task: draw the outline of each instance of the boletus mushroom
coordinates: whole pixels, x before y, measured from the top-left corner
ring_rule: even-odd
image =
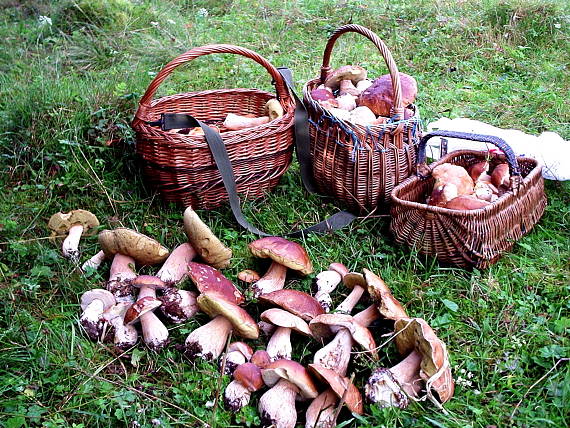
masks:
[[[99,243],[106,256],[110,257],[118,253],[134,258],[140,265],[152,265],[161,263],[169,256],[169,250],[154,239],[131,229],[125,228],[118,228],[113,230],[104,230],[99,233],[98,237]]]
[[[253,354],[252,348],[244,342],[238,341],[229,344],[226,356],[225,357],[225,366],[222,374],[232,374],[237,367],[244,363],[249,362]],[[219,365],[222,370],[222,366],[223,358],[220,358]]]
[[[436,396],[442,404],[452,397],[454,390],[454,383],[451,372],[446,346],[435,334],[429,325],[421,318],[403,318],[395,321],[395,338],[396,346],[400,354],[405,356],[404,360],[390,369],[378,368],[374,370],[365,387],[366,396],[368,401],[377,404],[381,407],[394,407],[405,408],[409,402],[408,396],[416,398],[424,387],[429,398],[436,403]]]
[[[116,303],[114,296],[109,291],[102,289],[93,289],[84,293],[81,298],[81,303],[82,315],[80,316],[79,323],[84,329],[90,339],[94,340],[98,340],[102,334],[105,322],[102,316],[104,312]]]
[[[317,290],[315,294],[315,297],[319,303],[323,308],[325,312],[329,312],[332,304],[332,299],[330,295],[336,288],[341,281],[343,276],[337,272],[331,269],[320,272],[316,277],[316,282]]]
[[[224,402],[227,408],[232,412],[236,412],[249,403],[251,397],[251,393],[260,389],[265,385],[261,373],[261,368],[249,361],[238,366],[233,372],[233,379],[226,388],[224,398]]]
[[[134,302],[132,282],[137,276],[134,270],[135,264],[135,260],[131,257],[118,253],[114,255],[110,270],[110,277],[106,284],[106,289],[113,294],[118,302],[123,302],[131,304]]]
[[[298,271],[305,275],[312,273],[313,269],[312,264],[307,253],[302,246],[296,243],[280,237],[265,237],[249,243],[249,248],[254,256],[262,258],[270,258],[272,262],[266,274],[258,281],[254,283],[253,288],[255,297],[284,288],[287,268]]]
[[[224,120],[223,125],[227,130],[234,131],[250,128],[266,124],[270,121],[270,116],[252,117],[238,115],[233,113],[229,113]]]
[[[106,258],[105,253],[101,250],[97,252],[97,253],[82,264],[81,269],[83,272],[87,272],[89,270],[93,270],[93,271],[97,270]]]
[[[432,176],[435,180],[432,192],[428,202],[431,205],[445,207],[447,203],[458,196],[465,195],[471,195],[474,191],[474,182],[464,168],[460,166],[447,163],[444,163],[434,168],[432,172]]]
[[[358,102],[358,106],[367,106],[376,116],[391,116],[393,108],[404,108],[415,101],[417,94],[417,82],[413,77],[403,73],[399,73],[400,82],[402,91],[402,106],[394,106],[394,97],[391,77],[388,73],[374,80],[371,86],[370,86],[359,95]]]
[[[345,80],[349,80],[354,85],[356,85],[367,77],[367,71],[363,68],[359,66],[355,65],[346,65],[338,68],[328,73],[324,82],[324,86],[329,88],[334,91],[340,88],[341,82]]]
[[[59,212],[51,216],[47,226],[52,232],[52,238],[66,236],[62,245],[62,250],[64,257],[71,259],[74,263],[78,262],[80,253],[78,248],[81,236],[93,233],[99,225],[99,221],[95,215],[84,209],[73,210],[68,213]]]
[[[127,310],[131,307],[131,303],[127,302],[119,302],[109,308],[102,314],[102,318],[106,321],[113,327],[114,335],[113,343],[118,349],[125,350],[135,345],[138,339],[138,333],[136,329],[133,325],[125,325],[124,320]]]

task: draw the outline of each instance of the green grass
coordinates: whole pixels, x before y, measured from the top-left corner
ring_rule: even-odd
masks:
[[[254,426],[260,422],[255,403],[235,415],[207,405],[218,392],[220,379],[214,364],[188,362],[174,346],[206,319],[205,315],[171,330],[172,346],[157,355],[140,346],[120,357],[105,346],[88,341],[77,325],[79,297],[85,290],[101,286],[107,267],[89,276],[80,276],[47,239],[46,222],[52,213],[81,207],[96,212],[104,227],[128,226],[153,236],[171,248],[184,241],[180,207],[165,204],[146,187],[134,154],[133,134],[129,126],[138,102],[155,73],[173,57],[192,47],[210,43],[234,43],[257,50],[275,64],[291,66],[298,89],[318,72],[327,35],[335,28],[350,21],[371,28],[389,45],[401,71],[414,75],[420,84],[419,104],[424,119],[466,116],[532,133],[553,130],[570,140],[570,115],[566,98],[570,92],[570,9],[566,1],[418,1],[414,2],[306,1],[72,0],[55,2],[0,0],[0,185],[0,413],[1,427],[127,426],[180,425]],[[414,254],[390,241],[387,218],[369,218],[331,236],[309,236],[303,241],[318,271],[337,260],[354,269],[367,268],[382,275],[412,316],[424,317],[448,345],[458,388],[444,415],[427,402],[415,403],[405,410],[382,410],[369,405],[363,418],[341,413],[348,426],[529,427],[564,427],[570,419],[570,357],[570,278],[570,185],[550,182],[546,184],[549,204],[543,220],[498,263],[485,271],[468,272],[438,265],[432,258]],[[162,85],[157,96],[195,89],[238,87],[271,89],[270,78],[259,66],[244,58],[226,55],[201,58],[178,70]],[[297,223],[305,226],[336,210],[333,205],[302,192],[296,166],[266,201],[244,204],[249,218],[273,233],[284,232]],[[224,272],[234,281],[239,270],[251,267],[263,270],[267,266],[248,255],[247,244],[255,237],[237,228],[227,207],[200,214],[235,251],[233,266]],[[333,65],[358,62],[374,75],[386,73],[382,59],[367,40],[355,35],[342,36],[333,53]],[[308,364],[319,345],[299,340],[294,349],[296,359]],[[359,356],[351,366],[361,387],[373,364]],[[82,240],[83,259],[98,251],[95,237]],[[382,363],[388,366],[397,362],[392,346],[381,349]],[[292,286],[309,291],[312,277],[291,279]],[[247,309],[256,316],[260,310],[252,303]],[[346,293],[339,291],[334,300],[339,303]],[[373,331],[380,344],[381,328]]]

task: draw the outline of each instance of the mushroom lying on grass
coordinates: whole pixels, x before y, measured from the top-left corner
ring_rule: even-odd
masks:
[[[136,329],[133,325],[125,325],[124,320],[127,311],[131,306],[131,304],[127,302],[118,302],[118,303],[109,308],[103,313],[102,318],[106,321],[113,327],[114,337],[113,342],[116,347],[122,350],[127,349],[135,345],[138,339],[138,333]]]
[[[249,362],[253,354],[252,348],[247,344],[243,342],[239,341],[230,343],[227,350],[227,354],[225,360],[225,366],[223,374],[232,374],[237,367],[244,363]],[[221,358],[219,362],[221,370],[223,358]]]
[[[325,312],[329,312],[331,307],[332,301],[330,294],[335,290],[337,286],[342,280],[342,276],[338,271],[332,270],[329,266],[329,270],[322,271],[317,275],[316,280],[317,291],[314,296],[323,308]]]
[[[157,241],[145,235],[131,229],[123,228],[118,228],[113,230],[104,230],[99,233],[98,237],[99,243],[106,256],[110,257],[117,253],[129,256],[135,259],[140,265],[152,265],[161,263],[169,256],[169,251]]]
[[[64,213],[59,212],[51,216],[47,226],[52,232],[52,236],[54,237],[67,235],[62,244],[62,250],[64,257],[71,259],[75,263],[79,262],[79,251],[78,247],[82,235],[86,235],[94,232],[99,225],[97,217],[88,211],[79,209]]]
[[[89,270],[97,270],[106,258],[105,254],[101,249],[100,251],[86,261],[82,264],[81,269],[83,272],[87,272]]]
[[[236,412],[249,403],[251,397],[251,393],[260,389],[265,385],[261,373],[261,368],[254,364],[248,362],[238,366],[233,373],[233,379],[226,388],[224,396],[224,402],[227,408],[232,412]]]
[[[104,312],[116,303],[114,296],[109,291],[102,289],[93,289],[84,293],[81,298],[81,304],[82,314],[79,321],[90,339],[95,340],[99,340],[103,331],[105,321],[102,316]]]
[[[134,302],[132,282],[137,276],[134,270],[135,264],[135,260],[131,257],[118,253],[114,255],[110,270],[110,277],[106,284],[106,289],[113,294],[118,302],[132,303]]]

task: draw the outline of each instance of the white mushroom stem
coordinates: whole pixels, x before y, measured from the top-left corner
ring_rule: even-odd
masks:
[[[219,315],[214,318],[208,323],[202,326],[190,333],[185,342],[186,349],[185,353],[190,358],[200,357],[208,361],[215,360],[220,356],[224,349],[229,335],[232,330],[232,324],[224,317]]]
[[[124,317],[115,317],[108,322],[114,327],[114,343],[118,348],[122,349],[126,349],[131,347],[135,345],[138,339],[138,333],[136,329],[133,325],[124,325]]]
[[[166,260],[157,274],[157,277],[169,285],[173,285],[183,280],[188,274],[188,263],[196,257],[197,253],[190,243],[184,243],[174,249]]]
[[[319,364],[326,368],[336,371],[340,376],[346,376],[347,370],[351,355],[351,350],[353,342],[351,334],[347,329],[343,328],[334,336],[336,337],[324,347],[317,351],[314,356],[314,363]]]
[[[84,328],[88,335],[92,340],[98,340],[104,322],[101,318],[105,308],[103,300],[96,299],[87,305],[80,318],[80,323]]]
[[[98,252],[84,263],[81,267],[82,271],[86,271],[89,269],[93,270],[97,270],[102,263],[105,259],[106,258],[105,254],[102,250]]]
[[[334,428],[336,425],[336,407],[339,400],[337,396],[331,388],[328,388],[312,401],[306,412],[306,419],[305,428]]]
[[[64,240],[62,246],[63,256],[70,259],[74,262],[78,262],[79,258],[79,252],[78,248],[79,244],[84,228],[82,224],[77,224],[70,227],[67,237]]]
[[[236,412],[243,407],[247,405],[250,401],[251,396],[251,392],[246,387],[236,380],[232,380],[227,386],[225,391],[224,402],[232,411],[232,412]]]
[[[262,278],[253,285],[253,289],[255,297],[257,297],[262,294],[264,294],[283,289],[285,283],[287,267],[276,262],[272,262],[268,270]]]
[[[232,351],[227,353],[225,363],[225,368],[223,373],[230,375],[232,374],[236,367],[247,362],[246,357],[241,352],[236,350],[237,351]],[[221,365],[223,358],[219,361],[220,368],[221,370]]]
[[[322,272],[317,275],[317,279],[316,283],[317,287],[317,291],[314,297],[321,305],[325,311],[325,312],[329,312],[331,307],[332,301],[330,294],[335,290],[337,286],[340,282],[342,278],[338,272],[332,270],[328,270]]]
[[[146,345],[152,350],[158,351],[166,345],[168,339],[169,333],[167,328],[153,312],[147,312],[140,317],[141,326],[142,326],[143,337]],[[154,289],[149,287],[141,287],[138,298],[140,299],[146,297],[156,298],[156,293]]]
[[[356,285],[342,303],[337,307],[336,312],[340,313],[349,314],[356,305],[362,296],[365,290],[363,287]]]
[[[261,421],[263,426],[272,426],[275,428],[294,428],[297,420],[297,414],[295,406],[295,398],[299,391],[297,387],[285,379],[282,379],[260,397],[258,408],[261,416]]]
[[[117,253],[114,255],[110,270],[110,275],[109,280],[106,285],[107,290],[113,294],[118,302],[132,303],[134,300],[132,293],[132,288],[129,282],[138,276],[134,271],[135,261],[132,257]]]
[[[383,368],[379,368],[374,371],[368,381],[365,387],[366,398],[371,402],[376,403],[381,407],[393,407],[406,408],[409,402],[408,396],[417,397],[421,387],[422,381],[420,377],[420,369],[422,358],[421,353],[414,351],[405,358],[405,359],[395,366],[389,369]]]
[[[291,359],[292,353],[292,347],[290,338],[291,330],[290,328],[282,327],[278,327],[273,334],[268,343],[266,350],[270,357],[273,362],[280,359]]]
[[[160,309],[163,314],[172,322],[178,324],[186,321],[193,317],[199,309],[196,300],[196,294],[190,291],[180,289],[173,287],[163,290],[163,295],[158,299],[162,301]]]

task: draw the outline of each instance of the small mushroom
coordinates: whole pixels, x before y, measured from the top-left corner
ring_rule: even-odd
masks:
[[[271,363],[271,360],[269,355],[266,351],[262,350],[258,350],[253,353],[250,362],[256,365],[261,368],[265,368],[267,365]]]
[[[108,309],[103,313],[102,318],[112,326],[114,330],[114,345],[121,350],[127,349],[135,345],[138,339],[138,333],[136,329],[133,325],[124,325],[124,318],[127,311],[131,304],[127,302],[119,302]]]
[[[152,265],[161,263],[169,256],[169,251],[157,241],[145,235],[128,228],[118,228],[113,230],[104,230],[99,233],[98,237],[99,243],[106,256],[110,257],[118,253],[134,258],[140,265]]]
[[[488,161],[484,161],[473,164],[467,170],[470,176],[475,183],[480,180],[490,182],[492,177],[488,174],[489,166],[490,166]]]
[[[388,73],[374,80],[371,86],[362,92],[358,99],[358,106],[368,106],[376,116],[391,116],[391,112],[392,108],[402,108],[414,102],[417,94],[417,82],[413,77],[403,73],[399,73],[402,92],[402,106],[394,106],[394,97],[391,77]]]
[[[340,87],[340,82],[344,80],[350,80],[355,86],[359,82],[365,79],[367,75],[367,71],[363,68],[359,66],[353,65],[345,65],[334,70],[328,74],[325,80],[324,85],[334,91]]]
[[[336,312],[339,313],[349,314],[356,305],[364,293],[367,285],[363,275],[359,273],[355,272],[349,272],[343,276],[343,283],[348,289],[352,290],[342,303],[336,308]]]
[[[331,307],[332,301],[330,294],[335,290],[337,286],[342,280],[342,276],[337,272],[333,270],[327,270],[318,274],[316,277],[317,292],[315,293],[315,297],[319,303],[323,308],[325,312],[329,312]]]
[[[292,347],[290,337],[292,331],[298,332],[307,336],[312,336],[311,332],[307,323],[299,317],[285,310],[276,308],[265,310],[260,316],[261,319],[276,326],[277,328],[271,337],[267,345],[267,352],[272,361],[280,359],[291,359],[292,353]]]
[[[332,92],[329,88],[323,87],[315,89],[314,89],[310,92],[312,99],[319,102],[322,101],[331,100],[335,98]]]
[[[81,298],[81,304],[82,314],[79,321],[90,339],[97,340],[100,338],[105,322],[102,316],[104,312],[115,304],[115,298],[109,291],[102,289],[93,289],[84,293]]]
[[[437,337],[432,329],[422,318],[403,318],[395,321],[395,340],[397,349],[401,355],[406,356],[404,360],[390,369],[382,368],[375,369],[365,387],[365,391],[368,401],[376,403],[381,407],[395,407],[404,408],[409,404],[408,396],[416,398],[424,386],[428,397],[434,401],[438,398],[440,402],[444,403],[452,397],[454,390],[454,385],[445,344]]]
[[[133,295],[133,288],[130,283],[138,276],[134,271],[135,261],[132,257],[118,253],[114,255],[110,270],[110,277],[106,284],[106,288],[114,295],[117,301],[132,304],[134,300]]]
[[[188,275],[188,264],[193,260],[197,253],[190,243],[183,243],[174,249],[161,267],[156,276],[169,285],[173,286],[183,281]]]
[[[225,368],[222,374],[232,374],[237,367],[249,361],[253,355],[253,351],[251,347],[243,342],[239,341],[230,343],[228,347],[228,351],[225,360]],[[219,364],[221,370],[222,360],[224,359],[220,359]]]
[[[232,256],[232,250],[224,245],[212,232],[208,226],[203,222],[192,208],[188,207],[184,212],[183,217],[184,229],[190,243],[204,261],[209,264],[218,269],[222,269],[229,266],[230,260]]]
[[[491,181],[494,186],[498,188],[507,188],[511,185],[511,180],[509,171],[509,167],[507,163],[499,163],[493,170],[491,174]]]
[[[368,291],[374,302],[376,303],[378,311],[385,319],[393,320],[395,321],[402,318],[407,318],[408,316],[405,310],[401,304],[392,294],[390,289],[380,277],[367,269],[363,269]]]
[[[232,412],[236,412],[249,403],[252,391],[254,392],[260,389],[265,385],[261,373],[261,368],[252,363],[243,363],[237,367],[233,373],[233,379],[226,388],[224,398],[224,402],[227,408]]]
[[[311,403],[307,409],[306,416],[305,428],[333,428],[337,426],[336,420],[337,418],[336,406],[338,405],[338,397],[334,391],[329,387],[317,396]]]
[[[445,207],[448,202],[458,196],[474,194],[474,182],[464,168],[460,166],[447,163],[444,163],[433,168],[432,175],[435,181],[432,193],[429,199],[429,205]]]
[[[296,398],[303,399],[315,399],[318,395],[318,391],[308,371],[300,364],[294,361],[285,359],[275,361],[262,370],[262,376],[265,384],[271,388],[260,397],[258,409],[260,413],[262,426],[267,427],[272,426],[276,428],[294,428],[297,420],[297,414],[295,404]]]
[[[296,290],[284,289],[264,294],[259,297],[260,302],[280,307],[290,312],[306,321],[310,321],[315,317],[324,313],[324,311],[316,299],[306,293]]]
[[[257,325],[253,319],[247,312],[232,301],[228,300],[223,296],[215,292],[204,292],[197,298],[200,309],[213,318],[210,322],[202,326],[190,333],[185,342],[186,349],[185,354],[192,359],[200,357],[208,361],[215,360],[220,356],[227,341],[229,335],[232,331],[242,337],[250,339],[256,339],[259,335],[259,330]]]
[[[249,243],[249,248],[254,256],[262,258],[272,258],[272,263],[265,275],[253,285],[254,294],[257,298],[260,295],[284,288],[287,268],[298,271],[305,275],[312,273],[313,267],[308,255],[302,246],[294,242],[278,237],[265,237]]]
[[[229,113],[226,117],[222,125],[227,129],[231,131],[235,131],[250,128],[266,124],[270,121],[270,116],[254,117],[242,116],[237,114]]]
[[[280,103],[277,99],[273,98],[273,99],[268,100],[265,106],[265,112],[268,117],[269,117],[270,121],[272,121],[284,115],[284,110]]]
[[[68,213],[59,212],[51,216],[47,226],[52,232],[52,236],[54,237],[67,235],[62,244],[62,250],[64,257],[71,259],[76,264],[79,260],[79,251],[78,247],[82,235],[92,234],[99,225],[99,221],[95,215],[85,210],[80,209],[73,210]]]
[[[493,202],[497,200],[499,192],[497,188],[492,184],[485,181],[480,180],[475,182],[474,190],[474,194],[477,199],[483,200],[489,202]]]
[[[331,388],[337,396],[338,399],[344,398],[348,408],[352,413],[363,414],[363,402],[361,393],[355,385],[348,378],[341,375],[334,370],[322,366],[318,364],[309,364],[309,370],[320,380]]]
[[[363,92],[370,87],[373,83],[372,81],[368,79],[366,79],[359,81],[356,85],[357,90],[359,90],[361,94]]]

